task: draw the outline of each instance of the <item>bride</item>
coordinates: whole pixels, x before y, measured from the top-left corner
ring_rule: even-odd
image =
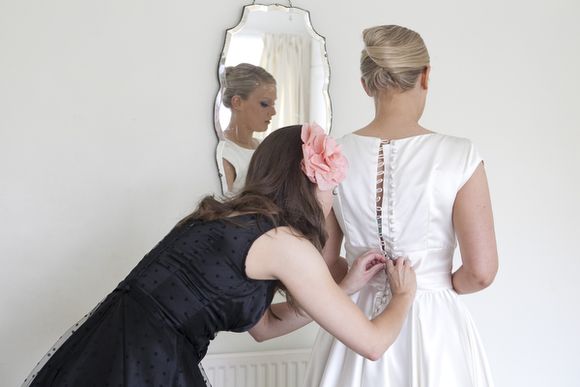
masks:
[[[344,269],[344,260],[337,259],[343,237],[348,262],[367,249],[380,249],[386,257],[408,256],[415,268],[417,277],[417,294],[399,337],[378,361],[368,361],[322,329],[318,335],[307,373],[306,386],[335,387],[448,387],[493,386],[492,379],[485,353],[472,318],[458,295],[479,291],[492,283],[497,270],[498,262],[489,192],[483,162],[470,140],[431,132],[418,124],[425,105],[430,69],[428,52],[420,35],[404,27],[392,25],[369,28],[363,32],[365,46],[361,59],[362,85],[375,104],[375,118],[365,127],[339,140],[350,165],[350,175],[339,185],[333,211],[327,219],[329,235],[323,254],[338,281]],[[391,290],[384,275],[378,275],[351,298],[370,319],[381,312],[392,300]],[[452,273],[452,261],[457,238],[463,264]]]

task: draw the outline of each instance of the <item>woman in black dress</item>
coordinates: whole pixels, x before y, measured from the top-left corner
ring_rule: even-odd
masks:
[[[313,124],[279,129],[265,139],[252,157],[244,191],[235,197],[221,202],[210,196],[203,199],[195,212],[181,221],[170,232],[95,309],[59,340],[25,381],[25,386],[208,386],[200,365],[210,341],[219,330],[248,331],[259,341],[289,333],[313,319],[355,351],[371,359],[377,359],[396,338],[414,296],[416,276],[406,260],[385,261],[379,253],[370,252],[358,258],[340,285],[335,283],[320,253],[326,238],[324,220],[332,205],[332,190],[345,176],[346,161],[333,141]],[[382,314],[370,322],[346,295],[359,290],[382,267],[386,267],[394,298]],[[270,305],[276,288],[285,291],[289,302]]]

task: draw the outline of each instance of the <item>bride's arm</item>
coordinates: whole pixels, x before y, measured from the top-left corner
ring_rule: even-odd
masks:
[[[389,260],[387,264],[393,297],[385,310],[371,322],[335,282],[321,256],[311,243],[297,236],[287,227],[281,227],[270,231],[257,239],[251,247],[246,260],[246,272],[249,277],[256,279],[280,279],[303,310],[330,333],[356,352],[372,360],[377,360],[394,341],[398,335],[414,297],[415,285],[415,275],[409,264],[399,259],[396,264]]]
[[[470,178],[458,192],[453,209],[453,221],[461,253],[462,265],[452,276],[453,287],[459,294],[476,292],[490,285],[495,277],[498,269],[498,256],[495,237],[490,195],[486,176],[483,164],[480,164]]]

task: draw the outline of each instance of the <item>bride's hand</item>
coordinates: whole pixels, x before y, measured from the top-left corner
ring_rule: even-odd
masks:
[[[416,289],[416,277],[414,269],[412,267],[409,259],[403,257],[399,257],[394,260],[387,260],[386,267],[386,271],[391,291],[393,295],[399,295],[403,296],[407,295],[414,297]]]
[[[372,277],[385,268],[386,260],[382,254],[375,250],[371,250],[356,258],[343,280],[341,281],[340,286],[347,294],[352,294],[360,290]]]

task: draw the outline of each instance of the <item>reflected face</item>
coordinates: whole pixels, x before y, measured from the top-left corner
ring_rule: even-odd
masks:
[[[274,129],[299,122],[317,122],[328,131],[331,131],[332,115],[329,94],[329,87],[330,70],[324,37],[317,33],[311,22],[310,13],[303,9],[275,4],[253,4],[244,6],[242,16],[237,25],[227,30],[218,70],[220,85],[220,90],[215,98],[214,109],[215,128],[218,138],[223,139],[226,130],[237,128],[245,133],[255,131],[265,131],[255,135],[256,139],[263,138],[268,128]],[[290,95],[297,97],[290,100],[281,97],[281,102],[277,102],[276,110],[271,109],[269,116],[261,119],[261,125],[253,124],[251,128],[245,121],[239,120],[237,106],[233,102],[237,92],[233,88],[227,97],[230,101],[227,106],[222,103],[226,86],[226,68],[238,65],[242,63],[257,64],[271,74],[278,82],[277,88],[281,96]],[[309,58],[310,67],[307,71],[298,60],[277,61],[275,72],[269,59],[280,58],[274,51],[274,47],[286,47],[291,46],[293,50],[297,50],[294,59]],[[283,76],[278,74],[291,74],[305,72],[293,82],[285,81]],[[272,36],[271,43],[265,44],[265,36]],[[272,121],[267,128],[265,124],[270,117]],[[243,93],[247,100],[248,94],[245,90]]]
[[[248,127],[257,132],[263,132],[267,129],[271,119],[276,113],[275,104],[277,97],[277,90],[275,84],[262,84],[252,91],[245,100],[241,100],[240,106],[238,112],[239,117]]]

